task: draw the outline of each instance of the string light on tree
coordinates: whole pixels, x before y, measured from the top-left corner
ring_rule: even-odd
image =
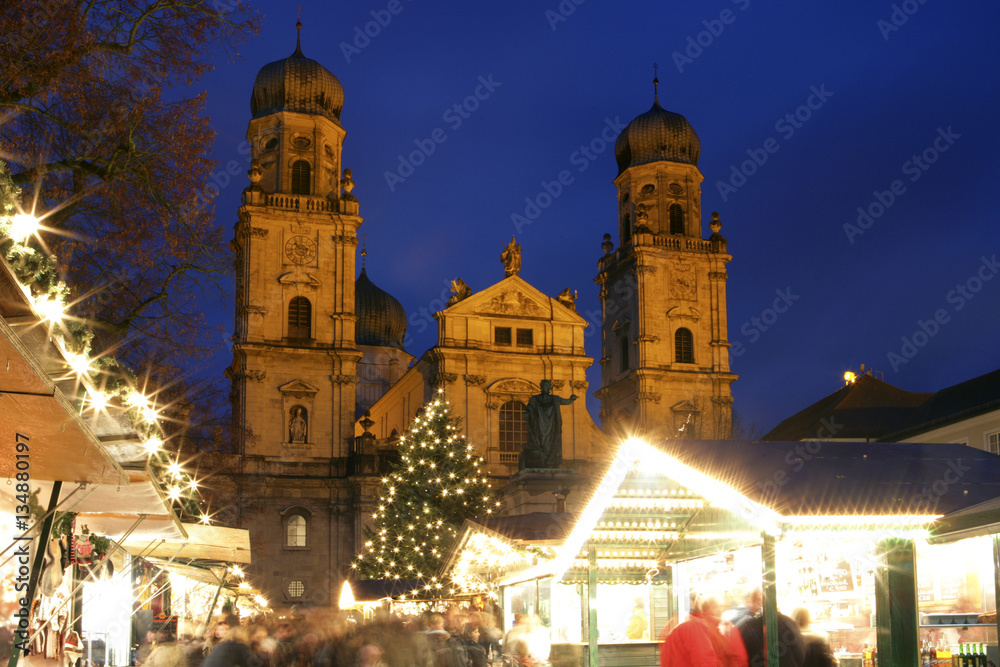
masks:
[[[455,432],[460,426],[459,419],[452,416],[450,407],[440,396],[422,409],[398,444],[400,458],[389,475],[383,478],[372,527],[365,529],[365,551],[358,555],[352,567],[360,578],[377,579],[423,579],[428,589],[441,587],[435,576],[457,536],[458,530],[465,519],[488,516],[496,512],[500,503],[494,496],[481,458],[463,436]]]

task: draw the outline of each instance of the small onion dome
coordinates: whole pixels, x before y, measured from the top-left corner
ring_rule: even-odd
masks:
[[[344,101],[344,95],[341,83],[335,76],[316,61],[306,58],[297,45],[296,51],[288,58],[267,64],[257,74],[253,88],[251,103],[252,118],[256,118],[283,111],[322,115],[338,124]]]
[[[355,339],[357,344],[395,348],[405,352],[404,343],[407,323],[405,311],[399,301],[373,284],[367,276],[366,271],[363,267],[361,273],[355,284],[355,302],[356,324]]]
[[[615,154],[619,169],[619,175],[630,167],[660,161],[669,161],[697,166],[700,149],[700,142],[698,136],[684,116],[664,109],[655,101],[653,107],[647,112],[634,118],[620,134],[615,144]]]

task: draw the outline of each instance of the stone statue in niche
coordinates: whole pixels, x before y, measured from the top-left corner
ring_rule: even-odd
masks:
[[[562,448],[561,435],[562,429],[561,406],[571,404],[578,398],[575,394],[568,398],[551,395],[551,381],[547,379],[540,382],[541,392],[529,399],[525,415],[528,428],[528,441],[524,444],[519,459],[519,469],[534,468],[558,468],[562,462]]]
[[[302,444],[306,443],[307,429],[307,425],[306,414],[304,408],[297,406],[291,410],[291,418],[289,422],[289,442],[295,444]]]

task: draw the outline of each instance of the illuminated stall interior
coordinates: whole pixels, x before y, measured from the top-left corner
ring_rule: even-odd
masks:
[[[507,630],[515,613],[537,614],[551,631],[554,657],[563,645],[570,656],[594,667],[604,664],[658,665],[656,641],[671,619],[687,614],[692,593],[715,594],[730,608],[740,604],[743,593],[765,581],[765,619],[803,605],[812,612],[814,626],[827,632],[844,665],[859,659],[866,644],[891,657],[891,664],[909,664],[922,642],[990,644],[995,654],[996,620],[986,614],[996,608],[993,534],[1000,512],[988,503],[1000,495],[1000,457],[959,445],[697,441],[672,441],[657,447],[633,440],[623,445],[609,471],[553,559],[519,558],[526,544],[467,525],[449,563],[454,581],[499,590]],[[969,613],[956,627],[950,614]],[[962,475],[947,474],[958,465]]]
[[[174,613],[166,603],[172,599],[175,609],[209,608],[200,598],[219,598],[226,562],[249,563],[249,541],[247,531],[180,524],[171,500],[148,470],[149,439],[143,440],[120,406],[96,406],[92,384],[52,328],[56,315],[45,312],[18,284],[8,265],[0,260],[0,438],[9,445],[9,455],[0,458],[0,527],[4,556],[0,563],[0,611],[7,636],[13,636],[21,608],[30,608],[31,663],[51,663],[81,657],[113,666],[130,664],[134,621],[144,610]],[[21,564],[15,546],[30,544],[30,587],[17,576]],[[236,600],[239,595],[239,578],[228,577]],[[250,589],[242,595],[262,607]]]

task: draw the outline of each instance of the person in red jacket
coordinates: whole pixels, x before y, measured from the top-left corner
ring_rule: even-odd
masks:
[[[730,623],[721,620],[721,606],[716,598],[709,596],[700,596],[693,606],[688,619],[674,627],[666,636],[661,644],[660,659],[660,667],[748,667],[748,657],[739,633]]]

